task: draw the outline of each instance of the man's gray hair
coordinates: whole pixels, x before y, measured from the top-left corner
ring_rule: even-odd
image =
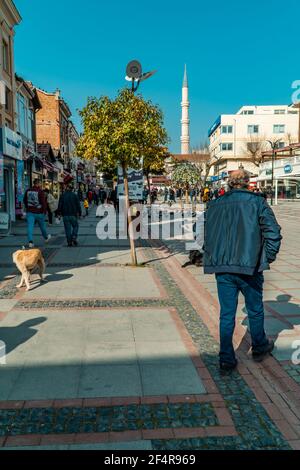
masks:
[[[240,169],[231,173],[231,174],[228,181],[228,185],[231,189],[238,188],[248,188],[250,180],[250,173],[245,170]]]

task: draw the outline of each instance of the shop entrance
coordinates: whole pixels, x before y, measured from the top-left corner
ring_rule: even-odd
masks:
[[[13,171],[9,168],[4,168],[3,174],[4,186],[4,194],[0,198],[0,212],[9,214],[11,220],[14,221],[15,217],[15,212],[14,207],[15,209],[14,192],[14,175]]]

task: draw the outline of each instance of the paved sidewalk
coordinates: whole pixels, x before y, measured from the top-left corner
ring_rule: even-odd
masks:
[[[286,449],[300,447],[300,427],[299,386],[289,371],[290,363],[283,362],[286,372],[276,358],[268,360],[266,366],[253,364],[248,358],[244,327],[239,337],[241,366],[231,377],[220,377],[218,366],[217,308],[212,283],[206,283],[199,269],[181,269],[180,264],[185,257],[177,243],[174,255],[156,244],[139,243],[138,260],[144,262],[144,267],[132,268],[126,264],[130,261],[128,240],[100,241],[95,236],[97,220],[93,211],[90,217],[81,222],[79,248],[66,248],[62,225],[51,228],[53,239],[48,247],[42,246],[47,262],[47,283],[42,285],[36,280],[30,292],[15,289],[19,277],[5,278],[15,273],[9,255],[24,244],[26,230],[21,224],[14,231],[16,236],[0,240],[0,266],[2,277],[0,288],[0,340],[5,341],[7,349],[7,364],[0,366],[0,445],[3,449],[16,448],[74,449],[81,448],[172,450],[179,449]],[[297,249],[295,242],[288,253]]]

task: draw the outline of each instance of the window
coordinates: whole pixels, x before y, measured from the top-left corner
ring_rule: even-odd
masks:
[[[232,134],[233,132],[233,126],[231,125],[225,125],[227,126],[222,126],[221,133],[226,134]]]
[[[3,45],[2,49],[3,57],[3,69],[8,73],[10,73],[10,60],[9,47],[8,43],[4,40],[3,41]]]
[[[273,131],[275,134],[284,133],[285,133],[285,125],[274,125],[273,127]]]
[[[240,114],[245,115],[254,115],[254,111],[252,110],[245,110]]]
[[[32,140],[34,140],[34,114],[33,110],[29,109],[28,112],[28,122],[27,133],[27,137]]]
[[[27,136],[27,121],[26,123],[27,117],[27,109],[26,104],[25,97],[19,93],[17,96],[18,112],[18,116],[19,132],[25,136]]]
[[[280,149],[284,148],[286,144],[284,143],[286,142],[278,142],[277,147],[279,149]]]
[[[12,111],[12,94],[11,90],[9,90],[6,86],[6,90],[5,95],[6,101],[5,108],[8,113],[11,113]]]
[[[233,143],[223,143],[221,144],[220,145],[220,150],[223,151],[232,151],[233,149]]]
[[[258,134],[259,132],[259,125],[249,125],[248,128],[248,134]]]
[[[283,109],[278,109],[274,111],[274,114],[278,114],[277,115],[281,114],[285,114],[285,110]]]

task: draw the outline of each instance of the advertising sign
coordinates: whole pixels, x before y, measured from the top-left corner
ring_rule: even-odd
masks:
[[[7,156],[17,160],[22,160],[23,156],[22,144],[22,140],[20,136],[16,133],[7,127],[2,127],[0,130],[1,134],[1,138],[0,142],[2,153]]]
[[[143,170],[137,170],[129,168],[128,173],[129,199],[134,201],[143,200],[143,195],[144,181]],[[118,197],[126,195],[125,194],[123,172],[122,167],[118,167]]]
[[[285,174],[287,174],[292,173],[293,169],[291,165],[289,164],[285,166],[284,169]]]

